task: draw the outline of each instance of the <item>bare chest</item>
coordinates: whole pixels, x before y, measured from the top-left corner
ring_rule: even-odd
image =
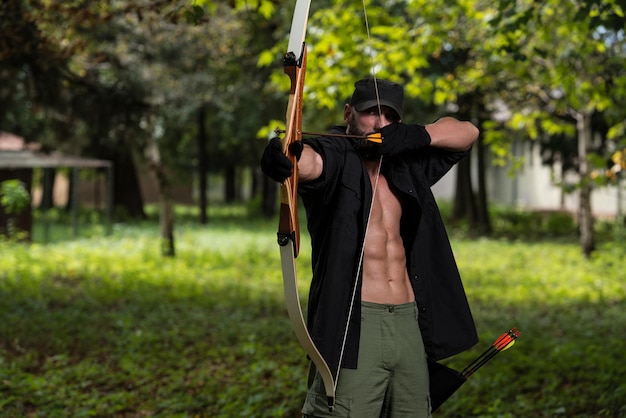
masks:
[[[373,192],[373,200],[370,215],[370,228],[376,229],[381,228],[388,230],[387,233],[399,233],[399,226],[402,210],[400,201],[396,193],[389,184],[385,176],[378,172],[377,163],[375,167],[368,166],[368,170]]]

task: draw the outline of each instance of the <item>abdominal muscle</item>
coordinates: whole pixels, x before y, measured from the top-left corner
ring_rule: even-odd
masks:
[[[378,180],[365,241],[363,261],[363,276],[361,300],[384,304],[399,304],[411,302],[415,299],[406,268],[406,258],[404,246],[400,233],[401,206],[397,197],[390,188],[384,176],[380,175]],[[369,170],[372,184],[376,183],[376,174]]]

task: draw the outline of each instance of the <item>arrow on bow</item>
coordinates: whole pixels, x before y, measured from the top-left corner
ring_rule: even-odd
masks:
[[[302,136],[322,136],[333,137],[346,138],[361,139],[365,139],[371,142],[378,143],[382,143],[382,134],[379,132],[375,132],[365,135],[340,134],[336,133],[331,133],[309,132],[301,131],[298,133]],[[286,133],[286,130],[280,129],[278,128],[273,131],[278,135]]]
[[[298,174],[296,157],[288,150],[291,144],[302,139],[302,99],[306,66],[306,51],[305,36],[310,4],[310,0],[297,0],[293,17],[287,53],[284,57],[284,71],[290,77],[291,85],[286,115],[286,125],[285,134],[282,140],[283,151],[293,164],[293,173],[280,187],[280,209],[278,233],[278,243],[280,248],[281,264],[283,276],[283,284],[288,314],[298,340],[317,369],[324,383],[329,410],[333,412],[335,400],[335,381],[329,367],[312,340],[308,331],[303,315],[299,297],[295,259],[299,253],[300,235],[297,208],[297,196]]]

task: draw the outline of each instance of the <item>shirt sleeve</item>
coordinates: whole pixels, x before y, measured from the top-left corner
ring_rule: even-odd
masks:
[[[464,151],[451,151],[440,148],[429,147],[428,152],[422,162],[422,168],[430,187],[432,186],[440,180],[452,167],[468,155],[470,154],[471,148]]]
[[[331,137],[317,137],[303,139],[304,144],[311,146],[322,158],[323,162],[323,169],[320,177],[314,180],[305,182],[300,182],[298,189],[301,195],[318,195],[324,199],[332,195],[332,191],[339,180],[343,170],[346,154],[351,148],[351,143],[347,140],[343,138]]]

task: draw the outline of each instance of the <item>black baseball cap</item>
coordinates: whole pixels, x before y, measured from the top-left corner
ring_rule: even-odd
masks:
[[[402,86],[396,83],[387,80],[379,79],[367,78],[359,80],[355,84],[355,89],[349,104],[355,108],[359,112],[364,111],[370,108],[378,106],[378,104],[388,106],[394,110],[398,115],[401,120],[403,116],[403,104],[404,90]],[[378,90],[378,97],[375,91]]]

